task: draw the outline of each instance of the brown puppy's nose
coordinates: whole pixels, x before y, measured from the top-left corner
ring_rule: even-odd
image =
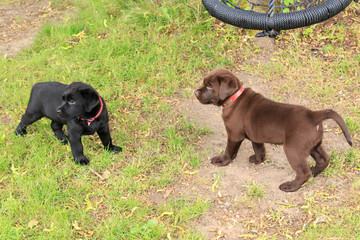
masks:
[[[198,90],[194,91],[195,96],[198,97],[199,97],[200,93],[200,92],[201,91]]]

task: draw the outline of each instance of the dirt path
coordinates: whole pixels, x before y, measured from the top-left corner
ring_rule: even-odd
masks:
[[[61,14],[53,9],[50,2],[46,0],[40,1],[22,1],[10,4],[4,4],[0,5],[0,55],[14,56],[22,49],[29,47],[33,42],[36,35],[40,27],[46,22],[58,18]]]

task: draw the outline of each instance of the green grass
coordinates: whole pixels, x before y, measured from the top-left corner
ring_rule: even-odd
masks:
[[[0,129],[0,239],[167,239],[204,239],[202,235],[193,228],[192,222],[208,210],[209,204],[205,199],[170,198],[161,203],[154,203],[146,193],[168,188],[180,180],[184,171],[194,170],[204,159],[203,153],[198,151],[196,144],[201,136],[209,133],[208,129],[195,126],[174,110],[171,100],[178,89],[183,90],[186,97],[193,93],[189,90],[200,83],[205,72],[218,67],[225,67],[263,76],[272,87],[280,101],[285,94],[305,96],[318,106],[332,107],[335,100],[337,109],[346,119],[353,136],[359,138],[359,76],[358,71],[359,53],[347,47],[345,36],[349,35],[359,43],[359,25],[336,25],[321,33],[314,32],[316,28],[312,28],[313,41],[320,46],[332,40],[332,45],[320,49],[328,60],[314,55],[308,47],[304,34],[298,30],[286,32],[277,43],[279,48],[274,61],[263,65],[245,61],[262,53],[260,48],[251,40],[254,33],[226,25],[221,25],[207,14],[200,1],[183,0],[149,1],[94,0],[90,1],[51,1],[54,9],[74,8],[74,14],[59,23],[46,24],[41,30],[34,45],[13,58],[0,57],[1,110]],[[28,128],[29,134],[23,138],[14,136],[14,130],[26,108],[32,84],[44,81],[59,81],[65,83],[80,81],[91,84],[106,101],[110,117],[110,128],[114,143],[123,147],[124,152],[116,155],[104,151],[97,135],[83,138],[85,154],[91,161],[91,168],[74,165],[69,147],[61,145],[51,131],[49,120],[43,119]],[[340,207],[322,206],[314,201],[308,204],[311,211],[328,216],[335,214],[326,225],[307,226],[303,233],[304,238],[315,236],[348,236],[358,226],[358,211],[351,201],[357,200],[349,196]],[[359,167],[359,151],[356,147],[345,155],[333,153],[332,160],[340,164],[334,167],[334,174],[347,175],[346,171],[356,171]],[[250,185],[248,194],[261,198],[266,198],[260,186]],[[214,190],[220,187],[221,175],[215,175],[213,181]],[[93,170],[100,174],[109,172],[108,178],[104,181],[94,174]],[[359,8],[352,6],[349,14]],[[354,195],[359,187],[353,186]],[[343,219],[340,225],[335,219]],[[292,80],[279,82],[283,78]]]
[[[255,181],[247,181],[247,183],[245,185],[245,191],[247,195],[251,198],[259,199],[263,199],[265,195],[265,193],[266,187],[259,184]]]
[[[303,208],[309,215],[312,219],[311,223],[304,227],[301,239],[327,239],[335,237],[341,239],[357,239],[359,234],[357,227],[360,221],[358,204],[359,206],[359,179],[354,181],[353,186],[349,186],[349,193],[346,195],[342,195],[338,189],[330,189],[326,192],[315,192],[305,198],[306,203]]]
[[[202,158],[193,145],[208,130],[197,128],[175,113],[168,99],[181,85],[190,86],[199,79],[201,69],[228,63],[227,59],[221,58],[219,48],[203,48],[204,43],[213,41],[207,33],[212,21],[205,14],[200,2],[184,1],[177,3],[169,0],[158,5],[151,1],[137,2],[108,1],[68,2],[79,11],[62,24],[47,24],[40,33],[33,47],[12,58],[1,58],[1,86],[4,90],[1,98],[3,117],[7,121],[1,124],[1,148],[0,163],[1,239],[17,239],[25,237],[35,239],[63,238],[130,239],[156,239],[169,237],[178,238],[201,238],[188,223],[206,211],[208,203],[200,199],[196,201],[183,199],[170,200],[159,206],[152,205],[144,192],[165,188],[180,178],[182,172],[198,166]],[[100,174],[108,170],[111,176],[103,182],[87,167],[74,165],[69,147],[60,145],[51,132],[48,120],[44,119],[29,127],[29,134],[23,138],[15,137],[13,133],[26,107],[32,85],[40,81],[60,81],[66,83],[82,81],[93,85],[106,100],[110,116],[111,133],[115,143],[123,147],[125,152],[115,155],[104,151],[97,136],[83,137],[85,154],[91,161],[91,167]],[[171,211],[173,215],[160,217],[163,211]],[[52,6],[59,6],[64,3],[55,1]],[[197,57],[192,57],[195,50]]]

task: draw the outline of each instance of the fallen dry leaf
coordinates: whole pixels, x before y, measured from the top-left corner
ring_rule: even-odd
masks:
[[[91,167],[88,168],[97,176],[102,180],[106,180],[102,175],[97,172]]]
[[[33,220],[30,220],[28,224],[28,228],[31,228],[37,225],[38,223],[39,222],[35,219],[31,219]]]
[[[138,208],[139,207],[134,207],[133,209],[132,207],[131,213],[127,216],[125,217],[127,218],[131,217]]]
[[[77,221],[75,220],[73,224],[73,226],[76,231],[81,231],[84,229],[80,227],[79,228]]]
[[[102,174],[101,177],[102,175],[103,179],[106,179],[104,180],[108,179],[111,174],[109,170],[105,170]]]
[[[165,199],[169,197],[169,196],[172,191],[172,189],[168,189],[167,191],[166,189],[164,196],[163,194],[163,198],[165,198]]]

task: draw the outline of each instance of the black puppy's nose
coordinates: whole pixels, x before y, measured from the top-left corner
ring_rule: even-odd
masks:
[[[197,91],[194,91],[195,96],[198,97],[199,97],[200,93],[200,90],[195,90]]]
[[[57,114],[60,114],[62,112],[60,107],[58,108],[57,109]]]

